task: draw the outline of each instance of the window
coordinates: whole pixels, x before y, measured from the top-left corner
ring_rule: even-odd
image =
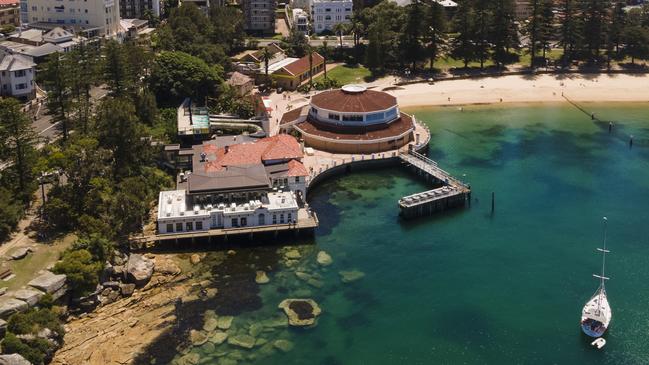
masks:
[[[366,121],[378,121],[383,120],[384,114],[382,113],[371,113],[373,114],[368,114],[366,117]]]
[[[176,231],[181,232],[183,231],[183,227],[182,223],[176,223]]]
[[[275,214],[273,214],[272,223],[275,224],[277,223],[277,215]]]
[[[193,222],[186,222],[186,230],[188,231],[192,231],[193,229]]]
[[[300,178],[301,177],[297,176],[295,178],[295,183],[299,183],[300,182]]]
[[[259,213],[258,220],[258,225],[265,225],[265,216],[262,212],[260,215]]]
[[[240,221],[241,228],[242,227],[246,227],[247,225],[247,219],[246,217],[242,217]]]
[[[363,115],[343,115],[343,121],[363,121]]]
[[[340,120],[340,116],[337,114],[333,113],[329,113],[329,116],[328,114],[329,119],[338,120]]]
[[[19,71],[15,71],[15,77],[24,77],[26,74],[25,70],[17,70]]]
[[[288,178],[284,178],[283,181],[284,186],[287,186],[288,184]]]
[[[232,218],[231,221],[233,227],[237,227],[239,226],[238,219],[239,218]]]
[[[292,222],[292,213],[289,212],[287,216],[287,219],[289,223]]]
[[[331,20],[331,16],[330,15],[326,15],[328,16],[325,16],[325,20]]]
[[[31,9],[33,11],[37,11],[37,6],[32,6]]]
[[[283,224],[284,222],[284,214],[282,214],[284,213],[280,214],[280,223]]]
[[[173,232],[173,224],[169,223],[167,224],[166,225],[166,232]]]
[[[17,84],[16,87],[17,90],[22,90],[27,88],[27,84],[23,83],[19,84]]]
[[[395,108],[388,110],[385,115],[386,119],[390,119],[396,117],[397,115],[397,109]]]
[[[202,221],[198,221],[197,223],[196,221],[196,230],[202,230],[203,228],[203,223]]]

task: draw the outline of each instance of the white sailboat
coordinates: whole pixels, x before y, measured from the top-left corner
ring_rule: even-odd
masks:
[[[607,219],[605,216],[603,222],[604,226],[603,241],[603,248],[596,249],[602,253],[602,266],[601,275],[593,274],[594,277],[599,279],[600,283],[599,287],[595,293],[583,307],[581,321],[581,328],[586,335],[596,338],[601,337],[608,328],[612,317],[612,312],[607,297],[605,286],[605,281],[609,279],[605,274],[605,255],[610,252],[606,248]]]

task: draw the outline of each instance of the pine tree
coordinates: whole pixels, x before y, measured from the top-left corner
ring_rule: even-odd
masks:
[[[491,15],[489,3],[489,0],[476,0],[475,4],[476,24],[476,28],[475,39],[477,56],[479,60],[481,69],[484,69],[484,64],[488,57],[490,51],[489,34],[489,29],[491,22]]]
[[[512,0],[495,0],[493,9],[494,19],[491,30],[490,38],[493,45],[492,59],[500,69],[504,65],[515,61],[516,55],[511,52],[512,49],[517,49],[519,43],[517,26],[514,20],[514,5]]]
[[[413,71],[416,69],[417,63],[422,58],[423,52],[423,48],[421,43],[424,15],[424,10],[422,5],[418,0],[414,0],[411,5],[408,6],[406,20],[403,30],[401,34],[399,44],[400,52],[406,62],[411,64],[411,68]]]
[[[581,38],[582,19],[578,16],[579,12],[577,5],[576,0],[562,0],[562,4],[559,12],[561,19],[561,33],[559,43],[559,45],[563,47],[563,54],[562,58],[564,67],[569,65],[576,57],[576,51],[580,48],[582,37]]]
[[[476,37],[476,15],[470,0],[465,0],[459,3],[459,8],[455,20],[455,31],[459,34],[452,40],[452,56],[457,59],[461,59],[464,64],[464,68],[468,67],[469,62],[473,61],[477,58]]]
[[[31,194],[33,190],[34,177],[31,168],[30,160],[34,155],[37,137],[32,128],[30,121],[21,110],[21,105],[16,99],[10,98],[0,98],[0,139],[4,142],[0,146],[0,156],[10,162],[8,169],[10,174],[14,175],[18,185],[16,188],[16,195],[25,203],[29,202]]]
[[[597,62],[600,54],[600,50],[604,44],[604,40],[607,29],[607,12],[609,5],[609,0],[584,0],[582,3],[582,11],[584,22],[583,28],[584,50],[584,55],[586,60],[591,63]]]
[[[53,122],[58,123],[58,128],[61,133],[63,141],[67,141],[71,127],[69,115],[72,102],[72,86],[70,81],[73,79],[71,70],[68,63],[64,61],[63,55],[57,52],[50,55],[44,66],[41,76],[43,80],[43,85],[47,91],[47,105],[48,111],[52,116]]]
[[[434,70],[434,62],[439,58],[444,56],[448,51],[448,40],[446,34],[446,16],[444,8],[440,5],[434,2],[429,7],[426,16],[426,20],[424,32],[426,43],[426,47],[430,64],[430,71]]]

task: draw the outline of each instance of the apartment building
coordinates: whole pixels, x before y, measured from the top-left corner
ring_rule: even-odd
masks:
[[[161,13],[161,5],[160,0],[120,0],[119,5],[120,3],[119,10],[121,18],[128,19],[139,19],[144,18],[148,10],[157,17],[160,17]]]
[[[321,33],[325,31],[331,31],[336,24],[343,23],[349,23],[353,12],[353,4],[352,0],[313,0],[311,7],[311,16],[313,27],[313,31],[316,33]]]
[[[112,36],[116,34],[120,31],[120,16],[119,3],[114,0],[29,0],[28,7],[28,17],[30,23],[51,23],[65,25],[82,31],[90,36]]]
[[[275,10],[277,6],[277,0],[243,0],[242,4],[245,21],[245,28],[248,32],[262,34],[275,34]]]
[[[20,26],[20,4],[18,0],[0,0],[0,29],[8,25],[12,25],[16,27]]]

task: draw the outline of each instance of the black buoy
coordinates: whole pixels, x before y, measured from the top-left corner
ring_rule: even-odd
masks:
[[[632,148],[633,146],[633,137],[631,134],[629,142],[629,148]]]
[[[491,213],[493,214],[495,210],[495,192],[492,192],[491,209]]]
[[[608,130],[609,134],[612,132],[613,124],[612,122],[609,122]]]
[[[595,120],[595,114],[593,113],[591,113],[591,120]]]

